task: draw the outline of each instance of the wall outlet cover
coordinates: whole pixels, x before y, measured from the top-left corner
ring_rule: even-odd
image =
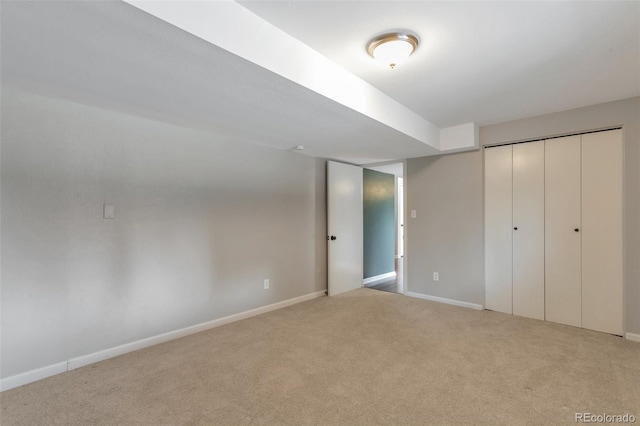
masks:
[[[115,206],[110,204],[104,204],[103,209],[103,218],[106,219],[114,219],[115,217]]]

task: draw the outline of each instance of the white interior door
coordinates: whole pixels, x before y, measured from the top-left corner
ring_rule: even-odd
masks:
[[[581,240],[581,147],[581,136],[571,136],[545,141],[545,319],[550,321],[580,327],[582,323]]]
[[[487,309],[512,314],[512,167],[512,145],[505,146],[493,147],[485,149],[485,305]]]
[[[544,163],[544,141],[513,145],[513,300],[513,314],[537,319],[544,320]]]
[[[582,327],[598,331],[621,335],[623,331],[622,221],[622,130],[613,130],[582,135],[582,319]]]
[[[328,295],[332,296],[362,287],[363,283],[363,171],[360,167],[329,161],[327,165],[328,255]]]

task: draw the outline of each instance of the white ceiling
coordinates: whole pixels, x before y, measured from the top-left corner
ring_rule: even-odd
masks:
[[[218,46],[124,2],[2,2],[1,25],[2,86],[14,86],[95,106],[210,131],[228,139],[263,144],[282,150],[305,145],[305,154],[361,164],[436,154],[441,151],[410,132],[402,121],[386,120],[384,115],[404,110],[416,116],[413,128],[448,127],[472,122],[486,124],[640,95],[640,2],[494,2],[306,2],[243,2],[242,5],[317,51],[363,80],[361,100],[390,99],[372,114],[335,99]],[[388,72],[376,67],[365,53],[365,43],[373,36],[391,28],[410,28],[421,38],[421,45],[404,67]],[[256,30],[229,35],[255,45],[255,51],[266,49]],[[199,23],[216,27],[216,16],[207,15]],[[184,10],[197,4],[183,1],[180,5]]]
[[[362,78],[438,126],[445,127],[474,122],[484,125],[626,98],[640,95],[640,1],[377,1],[239,1],[242,5]],[[420,46],[408,62],[394,70],[385,70],[375,66],[366,51],[366,43],[377,34],[398,29],[408,29],[420,38]]]

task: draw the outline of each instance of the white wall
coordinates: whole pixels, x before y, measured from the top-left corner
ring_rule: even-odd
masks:
[[[297,154],[224,139],[209,134],[69,102],[3,88],[1,172],[2,318],[1,378],[5,378],[82,355],[310,293],[326,288],[324,161]],[[116,220],[102,218],[103,203],[116,205]],[[263,278],[271,278],[271,290],[263,290]]]
[[[410,159],[407,164],[408,209],[418,209],[418,218],[407,220],[408,265],[407,269],[408,291],[474,303],[484,304],[483,202],[483,152],[478,151],[445,156]],[[625,150],[624,175],[624,266],[626,331],[640,335],[640,219],[640,97],[486,126],[480,128],[480,144],[485,145],[527,140],[623,125]],[[432,271],[440,271],[440,282],[432,282]]]

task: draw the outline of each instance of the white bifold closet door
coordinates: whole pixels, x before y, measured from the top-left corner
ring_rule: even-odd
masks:
[[[485,305],[487,309],[512,314],[512,308],[512,167],[512,145],[485,148],[485,283]]]
[[[545,320],[580,327],[582,322],[581,289],[581,204],[581,135],[554,139],[545,141]]]
[[[538,141],[513,145],[513,287],[512,291],[513,307],[513,314],[537,319],[544,320],[544,228],[544,174],[544,141]]]
[[[544,320],[544,141],[487,148],[485,154],[485,278],[486,285],[485,302],[486,309]]]
[[[582,327],[618,335],[623,335],[623,321],[622,208],[622,164],[623,160],[622,129],[582,135],[582,269]]]
[[[545,318],[551,321],[619,335],[623,333],[622,218],[622,138],[621,129],[550,140],[546,141],[545,152]]]
[[[623,285],[622,182],[623,154],[622,131],[618,129],[485,149],[485,304],[487,309],[620,335],[623,335]]]

